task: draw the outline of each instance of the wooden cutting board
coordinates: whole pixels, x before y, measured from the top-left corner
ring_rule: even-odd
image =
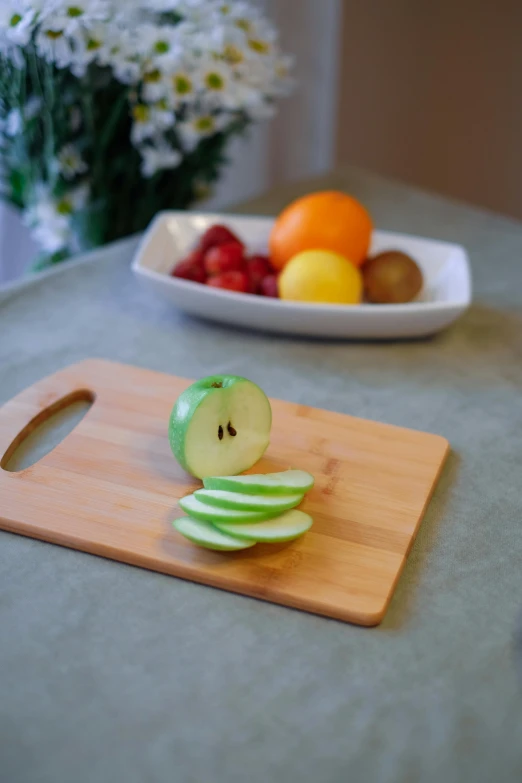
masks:
[[[182,514],[176,501],[201,485],[178,466],[171,454],[167,437],[167,423],[174,400],[191,381],[124,365],[93,359],[76,364],[33,385],[0,409],[0,528],[194,581],[362,625],[376,625],[382,620],[449,449],[447,441],[438,436],[381,424],[292,403],[272,399],[273,421],[270,448],[252,472],[280,471],[292,467],[311,471],[317,482],[300,507],[315,518],[311,531],[295,542],[276,545],[264,544],[236,553],[216,553],[193,546],[174,530],[170,522]],[[39,462],[20,472],[10,472],[5,469],[16,448],[34,428],[58,410],[79,399],[95,399],[91,409],[72,432]]]

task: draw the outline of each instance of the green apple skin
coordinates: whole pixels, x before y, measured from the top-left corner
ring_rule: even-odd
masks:
[[[219,508],[230,509],[236,509],[250,511],[270,511],[276,513],[281,513],[298,505],[303,500],[303,495],[297,493],[286,495],[257,495],[223,491],[202,489],[203,490],[196,490],[194,494],[196,498],[209,505],[215,506]]]
[[[189,473],[199,478],[239,473],[249,468],[258,461],[268,446],[272,418],[270,404],[264,392],[254,383],[240,376],[226,375],[215,375],[201,379],[190,386],[176,400],[169,420],[169,439],[172,451],[179,464]]]
[[[270,510],[260,511],[250,511],[238,509],[227,509],[209,505],[201,501],[194,495],[189,495],[179,499],[179,505],[186,514],[191,517],[198,520],[207,521],[215,524],[219,521],[226,522],[244,523],[253,522],[261,522],[277,516],[279,512]]]
[[[299,493],[304,494],[314,486],[314,478],[310,473],[300,470],[288,470],[276,473],[227,476],[210,476],[203,479],[205,489],[271,496],[275,495]]]
[[[207,549],[218,551],[235,551],[252,547],[256,542],[251,539],[247,539],[221,531],[209,523],[186,517],[182,517],[177,519],[172,523],[175,529],[182,535],[191,542]]]
[[[294,540],[300,537],[309,530],[312,525],[313,521],[311,516],[301,511],[294,509],[265,522],[242,524],[238,524],[223,522],[216,522],[215,526],[224,533],[240,536],[242,540],[251,540],[257,542],[276,543]]]

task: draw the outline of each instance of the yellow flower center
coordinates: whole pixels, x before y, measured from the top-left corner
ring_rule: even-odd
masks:
[[[70,200],[65,197],[58,201],[56,206],[57,212],[61,215],[67,216],[73,213],[73,209],[72,204]]]
[[[144,123],[148,121],[150,117],[150,112],[149,107],[143,104],[138,104],[133,107],[132,113],[134,118],[136,122]]]
[[[154,69],[144,75],[143,80],[146,83],[158,83],[161,78],[161,73],[158,69]]]
[[[10,20],[9,24],[11,27],[15,27],[22,20],[22,16],[20,14],[14,13],[16,14],[13,14]]]
[[[61,30],[50,30],[50,29],[45,31],[45,35],[50,39],[52,40],[56,40],[62,37],[63,37],[63,31]]]
[[[186,76],[180,74],[173,76],[173,84],[175,92],[179,95],[184,95],[188,94],[192,92],[192,83],[190,79]]]
[[[169,108],[166,99],[163,98],[155,104],[155,108],[160,111],[168,111]]]
[[[170,47],[168,42],[166,41],[157,41],[154,46],[154,48],[155,52],[159,54],[163,54],[169,51]]]
[[[101,43],[100,41],[90,37],[87,43],[87,47],[86,47],[88,51],[93,51],[97,50],[101,47]]]
[[[69,6],[67,9],[67,15],[72,18],[76,18],[81,16],[84,14],[84,10],[80,7],[76,6]]]
[[[197,131],[202,133],[206,133],[212,131],[215,126],[214,119],[210,116],[199,117],[194,123],[194,126]]]
[[[249,20],[244,18],[238,18],[235,22],[236,26],[240,29],[246,32],[248,32],[251,28],[251,24]]]
[[[225,83],[223,77],[218,73],[214,72],[206,73],[205,79],[205,83],[209,90],[219,91],[223,89]]]
[[[231,44],[225,46],[223,53],[223,58],[229,63],[233,65],[239,64],[244,60],[244,56],[242,51],[238,48]]]
[[[267,54],[271,48],[267,42],[257,39],[250,38],[248,42],[249,47],[254,51],[259,54]]]
[[[220,6],[220,10],[223,15],[226,15],[230,13],[231,8],[229,4],[224,4]]]

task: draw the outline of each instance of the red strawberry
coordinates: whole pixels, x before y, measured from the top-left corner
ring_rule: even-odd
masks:
[[[205,253],[204,262],[205,271],[210,275],[219,275],[226,272],[240,270],[244,267],[243,246],[241,243],[235,241],[211,248]]]
[[[174,268],[171,273],[172,276],[201,283],[204,283],[206,279],[206,275],[202,265],[195,263],[190,257],[179,262]]]
[[[214,275],[207,280],[207,285],[232,291],[247,293],[248,290],[249,282],[247,274],[243,271],[234,270],[225,272],[219,275]]]
[[[265,276],[261,282],[260,287],[260,293],[265,296],[278,298],[279,296],[277,281],[277,276],[274,274],[270,274]]]
[[[215,224],[207,229],[202,236],[199,242],[199,249],[204,253],[210,248],[233,242],[242,244],[236,235],[224,225]]]
[[[254,292],[258,292],[260,289],[260,285],[263,278],[273,272],[273,270],[267,257],[262,255],[254,255],[246,259],[246,264],[247,272],[250,278]]]
[[[188,254],[184,260],[188,263],[192,264],[201,268],[204,269],[204,253],[199,249],[195,249]]]

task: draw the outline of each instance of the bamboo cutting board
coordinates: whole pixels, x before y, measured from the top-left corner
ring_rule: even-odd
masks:
[[[272,399],[273,421],[270,448],[252,472],[280,471],[292,467],[311,471],[317,482],[300,507],[314,517],[314,526],[302,539],[285,544],[263,544],[237,553],[216,553],[193,546],[172,528],[172,519],[183,515],[176,501],[201,485],[179,467],[171,455],[166,430],[172,405],[189,380],[95,359],[76,364],[35,384],[0,408],[0,528],[194,581],[362,625],[377,625],[382,619],[450,447],[444,438]],[[73,431],[39,462],[18,473],[5,469],[14,451],[31,431],[56,411],[79,399],[94,400],[91,409]]]

